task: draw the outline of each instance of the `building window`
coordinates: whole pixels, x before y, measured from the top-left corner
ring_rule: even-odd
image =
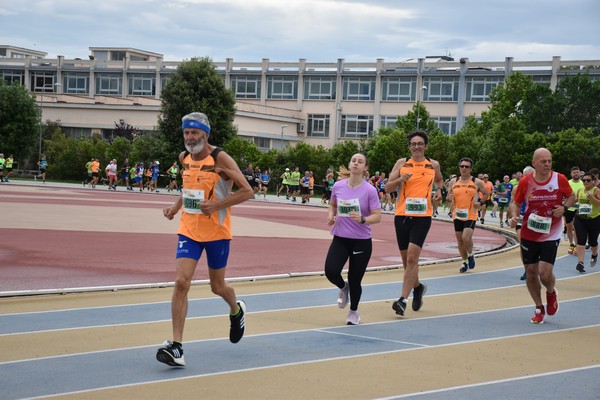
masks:
[[[36,92],[54,92],[55,90],[56,77],[53,72],[36,72],[31,73],[31,91]]]
[[[416,78],[385,77],[382,81],[382,101],[409,101],[414,102],[415,100]]]
[[[375,84],[375,78],[367,77],[347,77],[343,79],[343,99],[353,101],[370,101],[374,100]]]
[[[291,77],[271,76],[267,78],[267,98],[272,99],[297,99],[297,94],[298,78],[290,76]]]
[[[154,96],[156,87],[155,84],[155,74],[131,74],[128,76],[129,88],[129,95],[136,96]]]
[[[373,129],[373,116],[363,115],[342,115],[341,122],[341,128],[340,137],[345,138],[366,138]]]
[[[336,100],[336,77],[310,77],[305,77],[304,84],[304,99],[311,100]]]
[[[16,83],[23,85],[24,81],[24,72],[22,71],[8,70],[2,70],[1,72],[0,70],[1,76],[7,83],[9,85]]]
[[[380,121],[380,127],[383,128],[397,128],[397,126],[398,116],[381,116]]]
[[[254,138],[254,143],[259,149],[264,151],[268,151],[270,147],[270,144],[271,140],[267,138],[255,137]]]
[[[434,121],[437,125],[445,134],[452,135],[456,134],[457,125],[457,121],[456,117],[440,117],[442,116],[434,117],[429,118]]]
[[[319,137],[328,138],[330,129],[330,115],[326,114],[308,114],[308,119],[307,136],[312,137]]]
[[[261,80],[260,76],[233,76],[231,80],[232,88],[236,98],[255,99],[259,99],[261,91]]]
[[[124,60],[126,56],[126,52],[124,51],[111,51],[111,61],[120,61]]]
[[[82,138],[91,137],[91,128],[86,128],[66,127],[62,127],[63,132],[68,136],[75,138]]]
[[[122,95],[122,74],[96,74],[96,94],[101,95]]]
[[[441,102],[448,101],[458,101],[458,77],[423,77],[423,83],[427,88],[427,90],[423,90],[423,101],[428,101],[433,102],[437,101]]]
[[[549,76],[545,76],[535,75],[537,76],[532,76],[533,82],[539,84],[546,84],[548,87],[551,83],[551,77]]]
[[[466,101],[479,102],[490,102],[489,95],[493,89],[499,85],[503,81],[503,77],[467,77],[466,84],[467,84],[466,91]]]
[[[89,75],[86,73],[73,73],[69,72],[63,74],[63,92],[67,94],[88,94],[89,88]]]

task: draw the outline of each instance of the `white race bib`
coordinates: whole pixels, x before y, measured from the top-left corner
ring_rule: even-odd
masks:
[[[349,217],[349,213],[352,211],[358,212],[360,215],[360,203],[358,198],[354,199],[338,200],[337,207],[337,213],[338,217]]]
[[[581,215],[590,215],[592,212],[592,205],[590,204],[584,204],[580,203],[578,207],[578,214]]]
[[[423,215],[427,213],[427,198],[406,198],[405,209],[405,214],[410,215]]]
[[[199,190],[183,189],[183,207],[185,212],[191,214],[203,214],[200,208],[200,204],[204,201],[204,190]]]
[[[499,203],[508,203],[508,198],[504,197],[500,197],[499,199]]]
[[[536,214],[530,214],[528,219],[527,226],[530,230],[535,232],[540,233],[546,234],[550,232],[552,221],[552,217],[543,217]]]
[[[456,209],[456,219],[463,220],[467,220],[468,218],[469,210],[467,209]]]

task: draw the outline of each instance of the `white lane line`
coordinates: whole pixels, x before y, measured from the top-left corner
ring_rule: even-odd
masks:
[[[535,379],[550,376],[583,371],[593,369],[600,368],[600,364],[593,365],[555,371],[537,374],[503,379],[483,382],[473,384],[456,386],[447,388],[414,393],[373,399],[376,400],[392,400],[405,398],[426,396],[432,394],[441,393],[465,389],[484,386],[506,383],[512,383],[516,381]]]
[[[410,319],[399,319],[361,324],[360,326],[381,325],[416,322],[433,319],[458,317],[511,310],[529,308],[532,306],[519,306],[485,311],[481,310],[471,312],[433,316]],[[153,345],[149,345],[107,349],[50,356],[27,359],[21,359],[12,361],[0,362],[0,366],[10,364],[67,357],[72,357],[91,354],[97,354],[135,349],[152,348],[160,346],[158,343]],[[553,330],[520,334],[500,336],[493,338],[488,338],[457,342],[441,345],[436,345],[428,346],[429,348],[449,345],[475,343],[482,341],[496,340],[538,334],[542,334],[581,329],[600,326],[600,322],[599,324],[584,325],[576,327],[569,327]],[[335,326],[274,332],[270,332],[252,335],[246,335],[247,338],[251,337],[255,338],[279,335],[313,332],[323,332],[331,334],[336,333],[329,330],[344,328],[350,329],[351,327],[344,325],[335,325]],[[220,338],[203,339],[188,341],[185,343],[197,343],[226,340],[225,336]],[[392,340],[377,338],[370,338],[374,340],[386,341],[424,347],[425,345],[407,342],[396,342]],[[599,295],[584,298],[562,301],[561,303],[581,301],[600,297]],[[267,313],[268,311],[254,312],[256,313]],[[70,330],[71,329],[60,329],[56,331]],[[207,317],[198,317],[201,318],[209,318]],[[77,328],[73,330],[84,328]]]
[[[52,397],[94,392],[104,390],[124,388],[160,383],[165,382],[169,382],[214,376],[220,376],[243,372],[250,372],[292,366],[322,363],[341,360],[354,359],[364,357],[391,354],[418,350],[421,348],[412,348],[387,351],[373,352],[356,355],[336,357],[331,357],[322,359],[287,363],[282,363],[260,367],[245,368],[220,372],[192,375],[179,378],[172,378],[146,381],[120,385],[100,387],[77,391],[57,393],[35,397],[30,397],[30,399],[40,399]],[[442,348],[459,345],[486,342],[516,337],[524,337],[566,331],[570,331],[583,329],[600,326],[600,324],[590,325],[590,326],[560,329],[555,331],[547,332],[534,332],[527,334],[522,334],[491,338],[429,346],[428,349]],[[588,368],[594,368],[599,365],[595,365]],[[391,397],[388,399],[393,399],[397,397]],[[523,377],[520,379],[525,379],[528,377]],[[513,380],[509,378],[507,381]],[[403,395],[407,397],[410,395]]]

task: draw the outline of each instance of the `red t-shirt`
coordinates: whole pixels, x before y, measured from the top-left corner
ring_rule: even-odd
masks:
[[[514,199],[516,203],[526,202],[526,206],[521,231],[521,238],[528,240],[538,242],[557,240],[562,237],[563,225],[563,221],[562,217],[553,217],[553,211],[555,206],[563,204],[563,199],[569,197],[573,192],[566,177],[562,174],[552,171],[549,179],[544,182],[538,182],[534,179],[533,174],[525,176],[520,180]]]

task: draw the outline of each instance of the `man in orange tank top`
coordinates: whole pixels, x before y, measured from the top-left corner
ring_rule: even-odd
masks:
[[[408,134],[408,143],[411,157],[399,159],[390,174],[385,190],[389,193],[399,188],[398,198],[395,210],[395,220],[396,236],[404,267],[404,273],[401,297],[393,303],[393,308],[397,315],[404,316],[409,294],[413,291],[412,309],[417,312],[423,304],[422,298],[427,288],[426,284],[419,281],[418,272],[418,264],[421,250],[430,227],[433,209],[432,202],[440,202],[442,197],[441,189],[444,183],[438,162],[424,157],[428,146],[428,135],[422,131],[415,131]],[[433,197],[431,196],[433,183],[437,189]]]
[[[225,281],[225,273],[231,238],[230,215],[230,207],[243,202],[253,197],[253,190],[233,159],[219,148],[208,144],[210,125],[206,115],[196,112],[182,117],[182,127],[185,146],[188,152],[182,152],[178,158],[183,166],[183,183],[182,194],[172,206],[163,210],[164,216],[170,220],[183,208],[181,220],[178,232],[179,236],[176,259],[176,279],[171,303],[173,340],[167,340],[157,352],[156,359],[173,367],[185,367],[182,344],[184,327],[188,306],[188,295],[193,275],[202,252],[206,251],[210,282],[212,292],[222,297],[230,307],[230,341],[235,344],[242,338],[245,328],[245,302],[237,300],[234,288]],[[231,193],[233,183],[239,188],[235,193]]]
[[[453,179],[450,183],[448,193],[447,201],[452,202],[454,206],[452,216],[457,243],[459,252],[463,262],[459,272],[463,273],[471,269],[475,268],[475,262],[473,250],[473,234],[477,219],[477,211],[479,206],[484,203],[490,197],[483,181],[477,178],[473,178],[471,174],[474,163],[472,159],[465,157],[460,160],[459,164],[460,176]]]

